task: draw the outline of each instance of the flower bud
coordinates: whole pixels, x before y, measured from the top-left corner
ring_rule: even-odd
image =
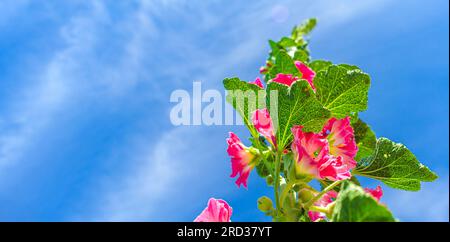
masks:
[[[267,212],[273,209],[273,204],[271,200],[271,199],[266,196],[263,196],[259,198],[257,202],[258,209],[263,212]]]
[[[307,188],[303,188],[298,192],[298,196],[300,200],[304,203],[305,203],[311,200],[315,195],[315,193],[311,190]]]
[[[268,175],[266,178],[266,182],[268,186],[274,186],[274,180],[272,176],[273,175]]]

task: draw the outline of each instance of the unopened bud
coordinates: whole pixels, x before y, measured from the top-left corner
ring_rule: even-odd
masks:
[[[305,203],[311,200],[315,195],[315,193],[311,190],[307,188],[303,188],[298,192],[298,196],[300,200],[304,203]]]
[[[268,186],[274,186],[274,180],[272,176],[273,175],[268,175],[266,178],[266,182]]]
[[[271,199],[265,196],[263,196],[259,198],[257,202],[258,208],[259,210],[263,212],[267,212],[273,209],[273,204]]]

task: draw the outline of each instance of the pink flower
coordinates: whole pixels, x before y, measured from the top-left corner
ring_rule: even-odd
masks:
[[[319,179],[341,180],[351,177],[349,170],[342,161],[342,158],[333,156],[329,154],[329,148],[328,141],[321,134],[317,134],[310,132],[303,132],[301,126],[294,126],[292,129],[294,139],[291,147],[296,161],[296,171],[297,173],[315,177]]]
[[[208,205],[202,212],[194,221],[195,222],[230,222],[230,220],[232,213],[232,209],[228,204],[227,202],[221,199],[210,198],[208,202]]]
[[[331,203],[332,203],[337,196],[337,192],[333,190],[331,190],[322,196],[318,201],[314,203],[314,206],[325,208]],[[321,219],[325,219],[326,217],[327,216],[323,213],[314,211],[308,211],[308,215],[311,220],[311,221],[315,222],[320,220]]]
[[[343,180],[347,179],[351,177],[350,169],[343,163],[342,158],[343,157],[336,157],[332,155],[328,155],[328,160],[320,165],[319,168],[319,172],[320,176],[322,179],[326,178],[330,180],[336,181],[337,180]]]
[[[299,71],[300,72],[302,73],[302,79],[305,79],[309,83],[311,87],[314,91],[316,90],[314,84],[313,85],[313,80],[316,74],[315,72],[306,65],[300,61],[296,61],[295,64],[295,65]]]
[[[254,84],[258,86],[263,89],[264,89],[264,87],[262,83],[260,78],[258,77],[254,80],[256,81],[250,82],[248,83],[253,84]]]
[[[291,84],[293,83],[299,79],[298,77],[294,76],[291,74],[285,74],[279,73],[281,74],[277,74],[276,77],[271,80],[271,81],[275,82],[289,86],[293,85]]]
[[[341,119],[331,118],[324,127],[322,131],[322,135],[327,138],[330,145],[330,155],[342,157],[342,161],[349,169],[353,169],[357,164],[354,159],[357,153],[358,148],[354,139],[354,133],[353,129],[350,124],[350,117],[345,117],[347,118]]]
[[[239,174],[237,181],[236,179],[236,183],[239,188],[242,183],[245,188],[247,188],[247,181],[250,173],[254,166],[250,163],[253,160],[254,156],[244,144],[240,140],[234,133],[230,132],[229,134],[230,136],[227,140],[228,145],[227,152],[230,157],[231,157],[232,171],[231,177],[235,177]]]
[[[364,190],[371,195],[378,201],[380,201],[381,197],[383,196],[383,192],[381,187],[379,186],[378,185],[375,189],[365,188]]]
[[[328,154],[328,145],[326,139],[323,139],[320,135],[309,132],[303,132],[301,126],[294,126],[292,130],[294,137],[294,139],[291,147],[294,154],[294,157],[297,162],[296,165],[296,170],[298,173],[310,175],[317,177],[319,177],[319,171],[318,167],[319,163],[323,162],[322,160],[326,159]]]
[[[276,140],[275,136],[273,123],[267,108],[263,108],[265,109],[259,109],[254,112],[252,116],[252,121],[255,128],[259,133],[263,136],[274,146],[276,146]]]

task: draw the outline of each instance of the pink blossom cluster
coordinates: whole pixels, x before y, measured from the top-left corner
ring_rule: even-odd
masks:
[[[355,157],[358,150],[354,137],[354,131],[350,122],[350,116],[342,119],[331,118],[327,121],[320,132],[316,133],[304,131],[302,126],[295,126],[291,129],[293,140],[289,150],[284,150],[284,154],[292,152],[295,162],[295,173],[302,176],[324,180],[337,181],[351,178],[351,170],[356,167]],[[228,146],[227,152],[231,159],[231,177],[237,177],[236,183],[239,188],[242,184],[247,189],[249,176],[257,162],[258,154],[249,147],[245,146],[236,134],[230,132],[227,141]],[[256,131],[271,145],[273,149],[277,150],[277,141],[273,122],[268,110],[266,108],[256,110],[251,117],[252,124]],[[232,209],[224,200],[210,198],[207,208],[194,220],[200,222],[225,222],[230,221]],[[277,74],[275,78],[269,81],[291,86],[294,82],[304,80],[308,82],[312,90],[316,91],[313,81],[316,73],[302,62],[296,60],[295,65],[302,75],[302,79],[291,74]],[[328,208],[334,201],[338,194],[332,190],[324,195],[313,204],[317,207]],[[308,215],[312,221],[319,221],[327,216],[323,213],[309,210]],[[375,189],[364,189],[378,201],[383,193],[379,186]],[[257,78],[252,84],[264,89],[261,79]],[[265,66],[259,71],[264,74],[267,70]]]

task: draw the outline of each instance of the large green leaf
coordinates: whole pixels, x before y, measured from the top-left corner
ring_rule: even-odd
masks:
[[[256,109],[260,109],[265,107],[265,92],[261,88],[254,84],[243,81],[238,78],[225,78],[223,82],[225,89],[229,91],[227,94],[226,100],[232,105],[241,116],[244,122],[247,126],[251,126],[250,118],[253,113]]]
[[[365,192],[362,188],[349,182],[344,182],[338,195],[332,216],[331,221],[336,222],[395,222],[396,220],[386,206],[379,203],[369,194]]]
[[[285,85],[273,82],[269,82],[267,88],[267,107],[269,108],[275,127],[277,130],[277,141],[281,148],[288,144],[292,137],[291,127],[294,125],[303,125],[305,131],[312,131],[317,132],[321,130],[325,122],[330,116],[330,112],[324,108],[316,98],[312,90],[307,82],[303,80],[298,80],[289,87]],[[276,97],[272,97],[270,93],[277,93]],[[277,98],[274,101],[273,98]]]
[[[314,79],[314,84],[316,88],[316,94],[321,103],[329,110],[331,111],[333,116],[337,118],[342,118],[357,112],[363,111],[367,109],[368,95],[368,91],[370,84],[370,77],[360,70],[348,65],[332,65],[325,71],[320,71]]]
[[[351,124],[354,130],[354,133],[355,141],[358,147],[358,152],[355,158],[356,161],[358,161],[373,154],[374,151],[376,146],[377,141],[376,136],[375,134],[367,124],[360,119],[355,117],[356,121],[352,119],[352,123]]]
[[[376,148],[373,155],[359,162],[357,167],[353,172],[353,174],[367,177],[379,180],[391,187],[399,189],[414,191],[419,191],[421,186],[420,182],[429,182],[437,179],[437,175],[431,171],[425,166],[419,162],[412,152],[407,149],[403,144],[395,143],[385,138],[379,138],[377,141]]]

